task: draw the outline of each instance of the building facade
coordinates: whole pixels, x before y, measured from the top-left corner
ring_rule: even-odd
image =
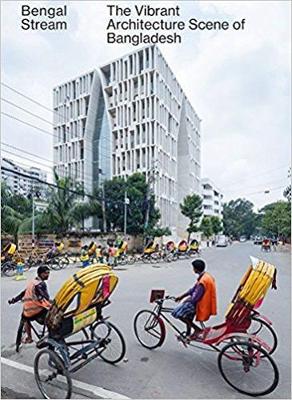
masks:
[[[223,217],[223,195],[221,192],[210,179],[206,178],[202,178],[201,185],[203,200],[203,216],[216,216],[222,219]]]
[[[3,158],[1,166],[12,171],[8,171],[2,168],[1,171],[2,180],[10,189],[13,193],[25,196],[38,192],[38,197],[44,198],[46,193],[47,188],[45,184],[43,185],[35,180],[19,175],[19,173],[31,176],[32,178],[36,178],[41,180],[47,183],[47,173],[40,169],[35,167],[25,168],[21,167],[14,161],[9,159]]]
[[[54,163],[62,176],[68,175],[82,183],[90,193],[103,179],[117,176],[126,177],[135,172],[142,172],[151,183],[157,205],[161,212],[161,227],[169,226],[175,235],[181,236],[188,222],[179,212],[179,204],[188,193],[200,193],[200,120],[166,61],[157,46],[148,46],[117,59],[89,73],[61,85],[54,89],[54,108],[56,112],[54,124]]]

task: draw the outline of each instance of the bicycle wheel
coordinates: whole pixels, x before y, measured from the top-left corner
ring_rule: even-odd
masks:
[[[59,259],[52,259],[48,261],[48,264],[47,264],[50,269],[57,270],[59,270],[63,267],[61,267]]]
[[[115,364],[119,362],[123,359],[125,355],[126,349],[125,341],[121,333],[117,327],[111,323],[107,321],[101,321],[92,326],[91,333],[91,339],[97,340],[101,339],[102,346],[104,346],[104,350],[101,352],[100,357],[105,361],[111,364]]]
[[[36,383],[44,398],[49,399],[67,399],[71,397],[72,389],[72,381],[68,369],[66,369],[62,360],[54,351],[48,349],[44,349],[37,353],[34,362],[34,372]]]
[[[270,355],[273,354],[277,347],[278,343],[278,341],[276,333],[270,324],[266,321],[260,318],[261,317],[252,316],[251,319],[251,324],[246,333],[257,336],[265,342],[270,348],[270,351],[266,350]]]
[[[218,358],[218,367],[225,381],[232,387],[241,393],[252,396],[263,396],[272,392],[277,387],[279,380],[279,371],[272,357],[259,345],[249,341],[236,341],[228,344],[220,351]]]
[[[4,263],[1,269],[2,274],[8,277],[11,277],[15,275],[16,273],[16,263],[15,263],[11,261],[6,261],[8,262]]]
[[[137,338],[141,345],[149,349],[154,349],[158,347],[162,346],[165,339],[166,334],[165,325],[162,319],[156,315],[153,311],[147,310],[142,310],[134,317],[134,331]]]
[[[127,255],[126,257],[127,261],[126,263],[129,265],[133,265],[136,261],[135,257],[131,255]]]
[[[69,265],[70,261],[68,257],[66,256],[64,256],[59,259],[59,264],[61,269],[65,268]]]

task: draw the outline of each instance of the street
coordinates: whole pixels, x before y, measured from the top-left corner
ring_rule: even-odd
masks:
[[[223,379],[218,369],[216,352],[199,349],[186,348],[178,342],[173,331],[168,328],[166,340],[162,347],[152,351],[143,348],[134,336],[133,323],[134,316],[139,310],[153,307],[149,303],[150,289],[165,289],[169,295],[179,295],[191,287],[196,277],[192,272],[191,260],[181,260],[174,263],[138,264],[117,268],[117,273],[120,279],[119,283],[111,298],[112,303],[104,310],[104,316],[109,315],[112,322],[120,328],[126,341],[127,351],[125,360],[116,366],[108,365],[100,359],[96,359],[74,374],[73,379],[131,398],[191,398],[195,399],[212,398],[228,399],[237,398],[249,398],[233,390]],[[278,366],[280,374],[279,384],[275,391],[266,397],[281,399],[291,398],[291,285],[290,252],[261,253],[260,246],[255,246],[250,242],[236,243],[226,248],[208,248],[203,250],[202,258],[206,261],[208,271],[215,277],[217,285],[218,315],[210,319],[207,325],[214,325],[224,321],[225,310],[249,264],[249,255],[265,259],[278,268],[277,281],[278,291],[269,290],[260,311],[264,315],[268,316],[277,332],[279,344],[273,357]],[[37,350],[33,344],[23,348],[19,354],[15,353],[14,343],[22,306],[22,304],[8,305],[7,300],[16,295],[24,289],[26,281],[16,281],[10,278],[2,278],[1,346],[3,358],[31,367]],[[2,362],[2,387],[10,389],[11,378],[15,380],[15,393],[20,392],[23,398],[36,398],[40,395],[32,374]],[[76,267],[71,266],[64,270],[52,271],[48,283],[51,298],[67,278],[76,271]],[[26,274],[27,278],[34,277],[35,269]],[[91,398],[99,398],[98,393]]]

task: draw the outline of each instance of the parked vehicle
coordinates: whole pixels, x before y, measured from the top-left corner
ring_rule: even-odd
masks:
[[[216,243],[216,247],[227,247],[228,243],[228,239],[225,235],[222,235],[218,236]]]
[[[256,236],[254,240],[254,244],[257,245],[261,245],[263,240],[263,238],[259,236]]]

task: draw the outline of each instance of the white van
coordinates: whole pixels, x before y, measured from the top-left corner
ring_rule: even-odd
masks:
[[[228,243],[228,240],[226,236],[224,235],[219,235],[217,238],[216,243],[216,247],[227,247]]]

